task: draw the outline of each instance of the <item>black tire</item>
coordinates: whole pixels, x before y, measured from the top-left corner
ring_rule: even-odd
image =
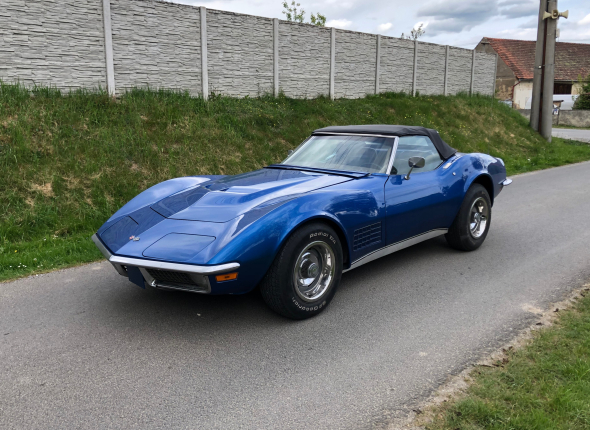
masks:
[[[339,284],[342,272],[343,258],[342,246],[339,238],[335,231],[326,224],[317,222],[305,225],[295,231],[282,247],[260,285],[260,292],[265,302],[272,310],[285,317],[298,320],[312,317],[324,310],[333,298]],[[320,270],[314,282],[327,281],[320,284],[309,284],[319,288],[322,292],[320,296],[314,299],[313,295],[306,299],[302,298],[305,294],[298,289],[296,283],[297,275],[303,272],[310,274],[309,270]],[[318,258],[325,251],[329,257],[327,263],[310,269],[315,261],[325,261],[326,259]],[[301,269],[295,273],[295,266],[301,261],[305,262],[297,267]],[[313,261],[303,256],[312,254]],[[317,267],[326,268],[325,274]]]
[[[492,208],[490,196],[485,188],[479,184],[474,184],[468,189],[460,209],[451,227],[445,236],[448,243],[453,248],[464,251],[471,251],[475,250],[481,246],[488,234],[491,223]],[[487,211],[485,217],[485,225],[481,226],[482,221],[478,224],[473,218],[475,214],[474,210],[474,204],[481,208],[483,206]],[[472,225],[479,225],[480,229],[475,233],[472,232]],[[484,218],[480,214],[480,220]],[[475,211],[479,212],[476,207]]]

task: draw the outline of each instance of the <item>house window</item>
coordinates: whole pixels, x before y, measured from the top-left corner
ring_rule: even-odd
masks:
[[[570,83],[559,83],[555,82],[554,85],[554,93],[555,95],[559,95],[572,94],[572,84]]]

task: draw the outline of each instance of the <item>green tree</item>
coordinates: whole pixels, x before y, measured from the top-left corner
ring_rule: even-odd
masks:
[[[301,4],[296,2],[295,0],[292,0],[290,4],[286,1],[282,1],[283,9],[285,9],[281,12],[285,15],[287,21],[303,23],[305,19],[305,10],[301,8]],[[317,14],[311,14],[310,21],[311,24],[319,26],[324,27],[326,22],[326,17],[318,12]]]
[[[287,21],[303,23],[305,15],[305,10],[300,7],[300,3],[297,3],[293,0],[292,1],[290,6],[287,1],[283,1],[283,7],[284,9],[282,13],[286,16]]]
[[[413,40],[417,40],[422,36],[424,35],[426,31],[423,27],[425,26],[422,22],[418,27],[419,28],[413,28],[411,31],[410,35],[406,35],[402,32],[401,37],[403,39]]]
[[[573,108],[583,110],[590,110],[590,74],[584,79],[580,76],[579,80],[582,85],[582,90],[581,88],[580,94],[575,103]]]
[[[312,12],[310,19],[311,23],[311,24],[323,27],[325,27],[326,19],[326,17],[318,12],[315,16]]]

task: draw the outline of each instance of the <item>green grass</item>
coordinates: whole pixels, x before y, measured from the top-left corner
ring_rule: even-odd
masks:
[[[479,367],[474,373],[474,382],[468,389],[466,396],[441,408],[436,414],[434,422],[426,426],[428,430],[477,430],[481,429],[498,430],[561,430],[590,429],[590,297],[586,297],[571,310],[564,312],[553,327],[538,332],[532,343],[521,349],[507,353],[507,361],[494,368]]]
[[[580,127],[561,125],[554,125],[553,128],[564,129],[568,129],[585,130],[590,130],[590,127]]]
[[[204,174],[233,174],[256,169],[281,160],[314,129],[328,125],[378,123],[419,125],[436,128],[447,142],[464,152],[480,151],[504,158],[510,175],[590,159],[590,146],[557,139],[549,144],[527,127],[526,118],[490,97],[412,97],[402,94],[386,94],[354,100],[331,100],[324,98],[309,100],[267,97],[236,99],[216,96],[208,102],[181,93],[133,90],[114,102],[106,94],[81,91],[65,95],[54,89],[37,88],[30,91],[20,86],[0,84],[0,248],[0,280],[12,279],[45,270],[99,259],[100,255],[88,238],[122,205],[147,187],[173,177]]]

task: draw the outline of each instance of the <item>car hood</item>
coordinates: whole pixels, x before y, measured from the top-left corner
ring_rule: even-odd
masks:
[[[172,219],[214,222],[226,222],[272,200],[280,199],[298,195],[351,180],[347,177],[320,173],[291,170],[273,169],[269,168],[234,176],[228,176],[206,182],[163,199],[152,205],[152,209],[164,217]]]

